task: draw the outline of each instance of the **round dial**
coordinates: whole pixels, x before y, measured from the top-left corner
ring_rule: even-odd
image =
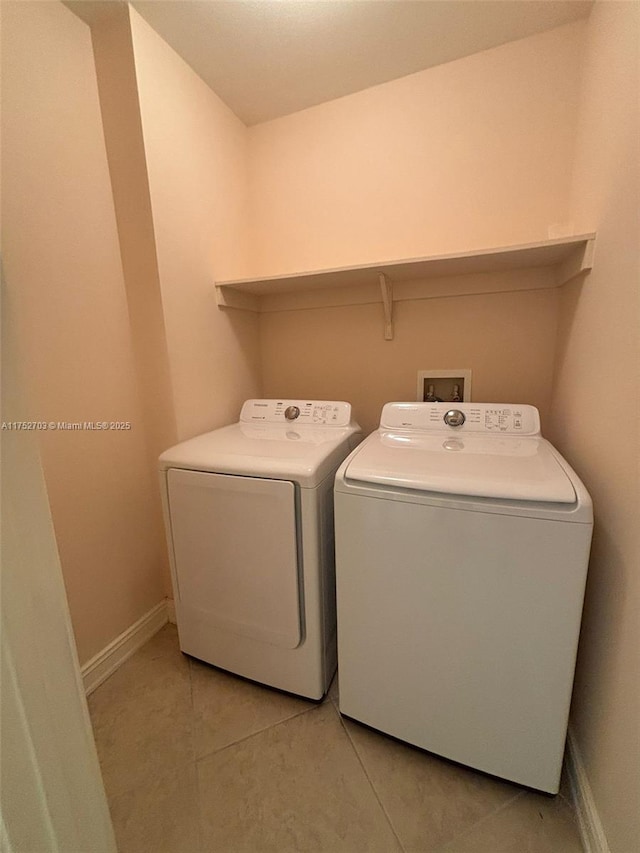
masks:
[[[466,418],[463,412],[459,410],[448,410],[444,416],[444,422],[448,425],[452,427],[459,427],[463,425],[466,419]]]
[[[296,419],[300,415],[300,411],[299,407],[295,406],[290,406],[286,408],[284,413],[287,420],[292,421]]]

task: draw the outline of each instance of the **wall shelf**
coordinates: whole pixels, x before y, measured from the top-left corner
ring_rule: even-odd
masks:
[[[468,252],[267,277],[216,282],[217,306],[222,309],[232,308],[260,312],[373,303],[382,303],[384,310],[385,339],[393,338],[392,318],[394,301],[557,287],[592,268],[596,234],[591,233],[527,244]],[[520,277],[509,275],[515,271],[528,271]]]

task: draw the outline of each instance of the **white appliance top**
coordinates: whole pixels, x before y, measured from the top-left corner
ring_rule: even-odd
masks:
[[[345,470],[345,480],[375,483],[414,490],[522,501],[573,503],[577,500],[574,486],[558,454],[540,434],[539,413],[533,406],[521,405],[466,403],[391,403],[384,406],[379,430],[367,439],[352,456]]]
[[[336,468],[357,442],[354,436],[360,432],[359,426],[351,420],[351,407],[348,403],[337,401],[248,400],[243,404],[240,422],[213,431],[178,444],[163,453],[159,461],[161,470],[172,468],[294,481],[307,488],[315,487]]]

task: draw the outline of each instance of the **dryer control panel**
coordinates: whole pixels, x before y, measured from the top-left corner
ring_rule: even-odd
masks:
[[[522,404],[452,403],[398,403],[387,403],[382,410],[380,428],[386,430],[412,430],[425,432],[440,431],[459,434],[468,433],[533,436],[540,434],[540,422],[538,410],[533,406]]]
[[[246,423],[294,424],[298,427],[306,425],[315,426],[327,426],[344,427],[349,425],[351,421],[351,404],[341,401],[295,400],[278,399],[272,400],[254,400],[245,401],[241,410],[240,421]]]

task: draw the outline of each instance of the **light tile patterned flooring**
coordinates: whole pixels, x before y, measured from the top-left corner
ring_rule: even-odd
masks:
[[[278,693],[209,667],[180,654],[175,626],[167,625],[89,697],[89,704],[102,769],[120,853],[578,853],[582,850],[566,791],[552,799],[441,760],[339,717],[335,682],[326,700],[318,704]]]

